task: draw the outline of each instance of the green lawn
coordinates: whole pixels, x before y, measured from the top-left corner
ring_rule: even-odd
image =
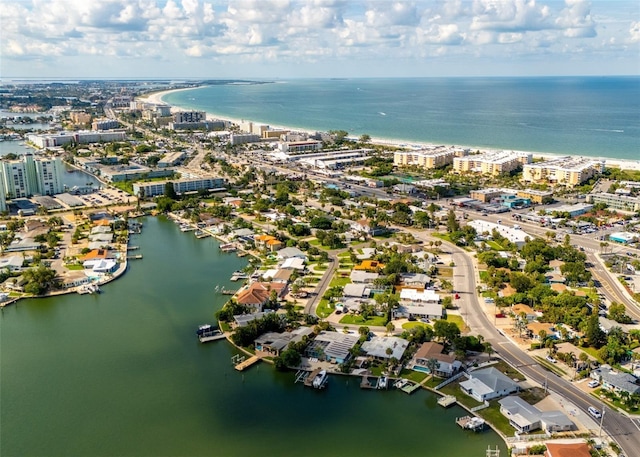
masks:
[[[499,251],[503,251],[505,250],[504,247],[495,241],[491,240],[486,241],[484,242],[493,249]]]
[[[593,357],[601,363],[603,363],[603,361],[598,355],[598,349],[591,347],[580,347],[580,349],[588,354]]]
[[[489,275],[487,271],[485,270],[480,270],[479,272],[479,276],[481,280],[481,281],[486,283],[489,278]]]
[[[461,316],[448,314],[446,320],[449,322],[454,322],[459,328],[461,332],[465,332],[467,329],[467,327],[463,320]]]
[[[334,276],[334,277],[330,283],[329,288],[337,286],[342,287],[343,287],[351,282],[350,278],[348,277],[344,277]]]
[[[491,365],[510,378],[512,379],[516,379],[519,381],[523,381],[526,379],[524,375],[518,371],[502,360],[498,360],[495,364]]]
[[[416,321],[411,321],[413,322],[407,322],[402,325],[402,328],[406,330],[410,330],[410,329],[418,327],[422,327],[427,328],[425,327],[430,327],[430,325],[425,323]]]
[[[484,418],[488,422],[495,428],[507,436],[514,436],[515,430],[509,423],[509,419],[503,415],[500,411],[500,406],[497,400],[490,402],[490,407],[477,411],[477,414]]]
[[[337,257],[341,258],[345,258],[349,259],[351,254],[349,253],[351,252],[345,251],[347,252],[340,253]]]
[[[334,309],[333,305],[329,303],[329,301],[325,299],[321,299],[316,311],[317,316],[324,318],[328,317],[334,310]]]
[[[364,325],[371,326],[385,326],[387,322],[386,316],[374,316],[369,318],[365,320],[361,316],[357,315],[347,314],[339,321],[342,324]]]
[[[317,238],[313,238],[315,239],[308,240],[308,243],[313,246],[320,247],[320,242]]]
[[[403,369],[399,375],[403,378],[408,379],[417,383],[421,383],[427,376],[429,376],[427,373],[415,371],[413,370]]]
[[[66,265],[66,268],[69,270],[82,270],[84,269],[83,265],[72,264],[70,265]]]
[[[445,395],[452,395],[456,397],[459,402],[468,408],[472,408],[481,405],[482,403],[477,401],[471,397],[467,395],[460,389],[458,380],[457,380],[439,389],[439,392]]]

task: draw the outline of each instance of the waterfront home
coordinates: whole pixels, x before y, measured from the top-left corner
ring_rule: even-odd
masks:
[[[444,346],[438,343],[432,342],[427,342],[422,344],[408,365],[412,370],[417,371],[430,373],[429,364],[429,360],[433,359],[437,361],[433,375],[443,378],[449,378],[458,371],[462,367],[462,363],[456,359],[452,354],[443,354]]]
[[[289,269],[296,270],[300,271],[305,270],[305,262],[306,258],[291,257],[284,260],[284,261],[281,265],[281,269]]]
[[[258,351],[268,352],[274,355],[279,356],[282,350],[287,348],[290,343],[295,343],[303,341],[304,337],[308,337],[313,334],[313,329],[309,327],[300,327],[290,332],[284,332],[280,333],[272,332],[265,333],[254,340],[255,349]]]
[[[2,288],[6,290],[21,292],[25,291],[24,290],[24,286],[29,282],[21,275],[17,277],[11,277],[6,280],[2,284]]]
[[[283,243],[273,236],[266,234],[256,235],[254,238],[255,244],[257,248],[261,248],[271,252],[274,252],[282,248]]]
[[[237,229],[232,231],[229,237],[231,239],[237,238],[246,239],[252,239],[254,235],[254,231],[252,229],[244,228],[240,228],[242,229]]]
[[[257,311],[262,311],[263,306],[268,302],[272,291],[276,291],[278,299],[282,299],[286,295],[287,289],[287,284],[280,282],[256,282],[258,281],[252,283],[246,288],[238,292],[236,298],[236,302],[241,305],[247,306]]]
[[[520,391],[520,386],[515,382],[494,367],[490,367],[484,369],[476,370],[469,373],[469,379],[460,383],[460,387],[463,392],[480,402],[500,397]]]
[[[576,426],[565,414],[558,410],[554,411],[542,411],[517,396],[508,396],[498,401],[500,407],[500,411],[509,421],[510,425],[516,429],[520,433],[529,433],[535,430],[542,429],[548,433],[553,433],[574,430]]]
[[[96,234],[93,234],[88,237],[91,242],[98,242],[107,244],[111,242],[113,238],[113,234],[111,233],[100,233]]]
[[[547,449],[544,454],[545,457],[591,457],[590,446],[586,443],[569,443],[547,442],[545,444]]]
[[[629,394],[640,394],[640,382],[634,375],[616,370],[612,369],[610,365],[602,365],[597,369],[592,371],[590,375],[593,379],[598,380],[602,385],[603,389],[612,391],[618,394],[625,392]]]
[[[113,259],[105,259],[95,258],[97,259],[88,260],[83,262],[83,266],[85,273],[89,276],[99,276],[107,274],[112,273],[117,269],[117,262]]]
[[[351,358],[351,349],[359,342],[359,336],[351,334],[346,334],[337,332],[321,331],[309,345],[305,350],[305,356],[311,358],[315,358],[335,363],[343,363]]]
[[[92,228],[90,232],[91,235],[102,234],[108,234],[112,233],[112,229],[111,229],[110,225],[100,225],[92,227]]]
[[[400,361],[409,344],[407,340],[395,336],[387,337],[379,337],[375,336],[369,340],[364,342],[361,347],[361,351],[366,355],[375,359],[382,360],[387,360],[394,358],[399,361]]]
[[[244,327],[248,325],[251,321],[260,319],[269,313],[274,312],[271,310],[266,310],[264,311],[246,314],[236,315],[233,316],[235,327]]]
[[[379,273],[365,271],[361,270],[352,270],[350,274],[350,279],[352,283],[357,284],[371,284],[379,277]]]
[[[83,261],[101,259],[114,258],[115,254],[111,251],[107,249],[93,249],[79,259]]]

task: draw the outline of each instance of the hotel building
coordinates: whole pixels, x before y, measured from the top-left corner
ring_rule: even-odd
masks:
[[[487,153],[465,156],[467,157],[455,157],[453,160],[453,170],[457,173],[480,173],[495,176],[504,173],[508,173],[515,170],[524,165],[532,162],[532,153],[509,151],[493,151]]]
[[[606,204],[609,208],[618,210],[634,212],[640,211],[640,198],[609,193],[598,193],[596,194],[588,194],[586,198],[586,202],[595,204],[602,203]]]
[[[576,186],[593,177],[600,174],[604,171],[604,161],[579,157],[562,157],[555,159],[538,163],[529,163],[523,167],[522,182],[529,183],[548,183],[570,187]]]

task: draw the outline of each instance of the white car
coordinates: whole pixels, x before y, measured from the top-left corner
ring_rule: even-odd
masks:
[[[599,419],[602,417],[602,413],[597,409],[593,407],[589,407],[588,410],[589,413],[595,418]]]
[[[547,356],[546,359],[548,362],[554,363],[558,362],[553,357],[549,356]]]
[[[600,385],[599,381],[595,380],[593,380],[588,383],[588,387],[593,388],[594,388]]]

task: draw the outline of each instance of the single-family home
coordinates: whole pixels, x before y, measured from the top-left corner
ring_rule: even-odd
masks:
[[[374,272],[370,272],[362,270],[352,270],[350,274],[350,278],[352,283],[363,284],[372,284],[379,276],[379,274]]]
[[[281,265],[281,269],[291,269],[301,271],[305,269],[305,262],[306,258],[291,257],[286,259],[285,259]]]
[[[370,288],[369,290],[367,284],[360,283],[358,284],[348,284],[344,286],[343,291],[343,297],[349,298],[357,298],[368,297],[370,293]]]
[[[400,281],[401,285],[407,288],[412,288],[410,287],[419,288],[424,288],[428,286],[431,282],[431,278],[429,275],[422,273],[404,273],[400,275]]]
[[[243,327],[249,324],[251,321],[260,319],[269,313],[274,312],[271,310],[267,310],[259,312],[237,315],[233,315],[234,322],[236,327]]]
[[[297,258],[302,259],[306,261],[307,257],[305,253],[298,248],[294,247],[285,247],[287,248],[280,249],[277,254],[278,259],[284,260],[291,258]]]
[[[362,232],[370,236],[374,236],[385,233],[385,228],[378,225],[374,222],[370,220],[366,219],[362,219],[352,223],[351,226],[352,230],[356,232]]]
[[[428,289],[421,291],[415,289],[407,288],[403,288],[400,292],[400,300],[405,301],[427,303],[440,303],[440,297],[435,291]]]
[[[243,305],[250,307],[257,311],[262,311],[262,307],[266,304],[270,297],[271,291],[275,290],[277,294],[278,298],[282,298],[286,293],[288,284],[279,282],[272,282],[266,283],[257,281],[250,284],[247,288],[242,290],[237,294],[236,299],[237,303]]]
[[[357,270],[371,272],[377,272],[384,269],[385,265],[375,260],[364,260],[358,265],[354,266],[354,269]]]
[[[433,375],[443,378],[449,378],[458,371],[462,367],[462,363],[455,358],[455,356],[448,354],[443,354],[444,346],[438,343],[432,342],[427,342],[422,344],[411,360],[409,364],[414,371],[418,371],[430,373],[429,364],[429,360],[433,359],[437,361]]]
[[[520,317],[524,313],[525,320],[529,323],[533,322],[537,317],[536,312],[529,306],[525,304],[519,303],[521,304],[516,304],[512,306],[511,311],[515,317]]]
[[[369,340],[364,342],[361,347],[361,351],[370,357],[380,360],[387,360],[393,358],[399,361],[401,360],[408,346],[409,342],[405,339],[393,336],[389,337],[379,337],[375,336]]]
[[[309,345],[305,350],[305,356],[337,363],[343,363],[351,358],[351,349],[359,342],[359,336],[351,334],[345,334],[341,332],[321,331]]]
[[[469,373],[469,379],[460,383],[460,387],[463,392],[480,402],[500,397],[514,393],[520,390],[519,384],[515,382],[494,367],[491,367],[477,370],[475,370]]]
[[[14,255],[12,256],[0,258],[0,269],[7,268],[10,272],[17,271],[21,270],[25,259],[21,256]]]
[[[540,340],[540,332],[543,331],[545,332],[547,337],[557,337],[556,333],[556,329],[554,325],[550,323],[534,322],[530,322],[532,323],[527,324],[527,331],[532,339]]]
[[[442,319],[444,316],[444,309],[442,305],[438,303],[428,302],[401,302],[393,311],[394,318],[415,318],[438,319]]]
[[[117,263],[115,259],[103,258],[95,258],[97,259],[87,260],[83,262],[83,267],[86,275],[92,276],[96,275],[98,276],[107,274],[112,273],[117,269]]]
[[[591,457],[590,446],[586,443],[569,443],[547,442],[545,444],[547,448],[544,455],[546,457]]]
[[[266,249],[267,251],[274,252],[282,248],[283,243],[275,237],[271,235],[265,234],[261,234],[263,235],[258,235],[254,237],[254,241],[257,248]]]
[[[307,338],[313,333],[313,329],[309,327],[300,327],[290,332],[284,332],[280,333],[272,332],[268,332],[260,336],[254,340],[254,345],[256,350],[270,353],[276,355],[280,355],[281,351],[287,348],[290,343],[296,343],[302,341],[306,335]]]
[[[608,390],[618,393],[627,392],[630,394],[640,394],[640,386],[638,378],[631,374],[612,369],[612,367],[606,364],[601,366],[597,369],[592,371],[590,375],[593,379],[597,380],[602,384],[602,388]]]
[[[508,396],[498,401],[500,407],[500,411],[509,421],[510,425],[516,429],[520,433],[528,433],[538,429],[542,429],[548,433],[553,433],[572,430],[575,429],[575,425],[565,414],[558,410],[554,411],[541,411],[521,398],[516,396]]]

